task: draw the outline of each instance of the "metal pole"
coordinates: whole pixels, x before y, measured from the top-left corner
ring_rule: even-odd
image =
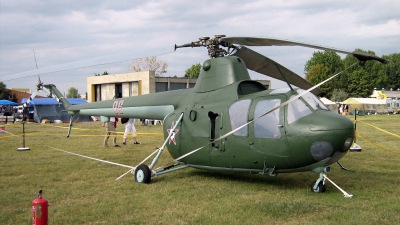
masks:
[[[25,121],[23,121],[23,146],[25,149]]]
[[[25,123],[26,117],[25,119],[26,106],[25,108],[24,106],[22,123],[23,127],[23,147],[21,148],[16,149],[19,151],[26,151],[31,149],[29,147],[25,147]]]
[[[355,121],[354,126],[355,130],[354,139],[352,146],[350,147],[350,151],[354,152],[358,152],[362,151],[362,147],[357,144],[356,142],[356,138],[357,134],[356,131],[356,127],[357,119],[356,121],[357,115],[357,107],[355,110]]]
[[[356,128],[357,118],[356,120],[357,114],[357,108],[355,108],[355,124],[354,125],[355,131],[356,133]],[[354,137],[354,142],[356,142],[356,134]]]

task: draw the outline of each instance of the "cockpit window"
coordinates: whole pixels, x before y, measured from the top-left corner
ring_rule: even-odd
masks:
[[[245,99],[247,100],[242,100],[235,103],[231,105],[229,109],[229,113],[231,124],[231,126],[233,130],[247,123],[248,114],[249,108],[251,101],[250,99]],[[242,136],[246,136],[248,135],[248,131],[247,127],[249,127],[247,125],[233,133],[235,134],[233,135]]]
[[[267,100],[259,101],[256,106],[254,118],[255,118],[254,127],[254,132],[256,137],[261,138],[280,138],[281,134],[279,128],[279,108],[263,116],[262,115],[266,113],[272,109],[280,105],[281,101],[278,99],[273,99],[271,100]]]
[[[288,108],[287,123],[290,124],[301,118],[306,116],[312,113],[311,109],[307,107],[307,106],[301,99],[297,99],[288,104]],[[292,95],[290,99],[297,97]]]
[[[327,106],[320,101],[316,96],[309,92],[301,97],[315,110],[319,108],[321,109],[328,110],[329,110]],[[300,94],[306,91],[303,91],[305,90],[300,89],[299,89],[296,91]]]

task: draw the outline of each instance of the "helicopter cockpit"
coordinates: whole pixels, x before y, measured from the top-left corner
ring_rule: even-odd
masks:
[[[251,110],[252,99],[247,99],[241,100],[236,102],[230,106],[229,111],[231,126],[232,129],[236,129],[249,121],[249,112],[254,114],[254,136],[258,138],[281,138],[281,133],[279,127],[282,127],[284,123],[284,118],[286,118],[286,123],[291,124],[300,119],[311,114],[316,110],[324,110],[329,111],[328,107],[319,100],[316,96],[311,93],[306,93],[301,97],[290,102],[287,106],[286,114],[284,117],[280,117],[280,113],[283,108],[276,108],[285,101],[285,99],[279,98],[274,98],[258,100],[254,108],[254,112]],[[292,91],[288,88],[284,88],[282,89],[278,89],[271,91],[269,96],[291,93]],[[234,132],[234,136],[240,136],[244,137],[248,135],[247,125]],[[302,89],[296,89],[297,93],[301,94],[306,91]],[[292,99],[298,96],[293,94],[289,97]],[[272,112],[268,112],[275,108]]]
[[[293,101],[288,104],[287,123],[290,124],[312,113],[312,110],[316,110],[318,109],[325,110],[329,111],[329,108],[319,100],[316,96],[311,93],[307,93],[300,98]],[[297,91],[300,95],[301,94],[306,91],[302,89],[298,89]],[[291,99],[296,97],[296,95],[293,95],[289,98]]]

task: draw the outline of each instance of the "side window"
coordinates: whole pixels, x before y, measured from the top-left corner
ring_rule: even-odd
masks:
[[[303,117],[308,115],[312,113],[311,109],[309,109],[303,101],[299,99],[297,99],[290,103],[289,102],[288,108],[287,123],[290,124]],[[295,97],[296,96],[291,96],[291,99]]]
[[[231,126],[233,130],[247,123],[248,118],[248,114],[249,108],[251,102],[250,98],[245,100],[239,101],[231,105],[229,109],[229,114],[230,118]],[[246,136],[248,135],[248,131],[247,127],[249,127],[247,125],[233,133],[235,134],[233,135],[242,136]]]
[[[261,138],[280,138],[281,134],[279,128],[279,113],[280,109],[277,109],[265,115],[264,114],[276,107],[280,105],[281,101],[278,99],[274,99],[270,100],[266,100],[260,101],[256,104],[254,119],[255,117],[254,128],[254,132],[256,137]]]

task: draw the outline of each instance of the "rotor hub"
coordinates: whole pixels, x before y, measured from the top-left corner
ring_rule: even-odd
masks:
[[[224,57],[225,56],[229,54],[230,54],[230,50],[231,48],[236,49],[236,48],[237,47],[230,43],[224,42],[220,40],[222,37],[226,37],[226,35],[218,34],[220,35],[215,35],[214,38],[206,37],[200,37],[198,41],[193,42],[179,46],[175,45],[175,51],[177,48],[188,47],[206,47],[208,50],[208,55],[212,58]],[[228,48],[227,50],[222,47]]]

